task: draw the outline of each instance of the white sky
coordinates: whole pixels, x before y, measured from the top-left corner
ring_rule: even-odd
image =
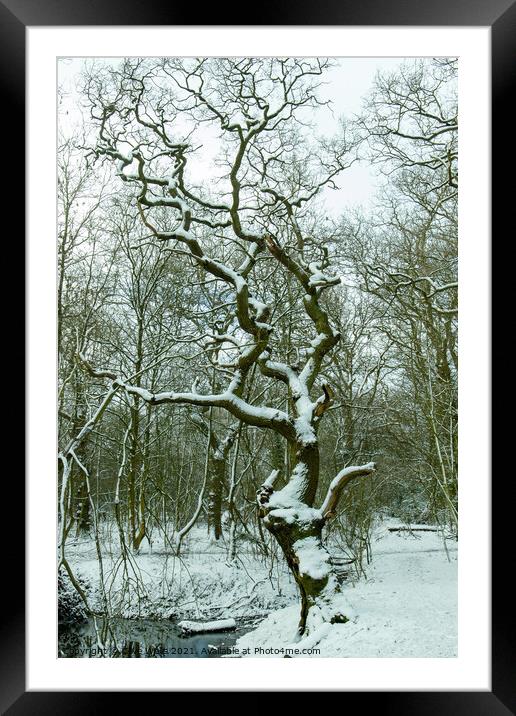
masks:
[[[326,110],[318,112],[316,116],[316,130],[318,134],[331,136],[338,131],[338,120],[340,116],[350,117],[360,111],[363,99],[370,89],[377,71],[392,71],[402,63],[405,58],[371,58],[351,57],[338,59],[338,65],[326,73],[325,78],[326,85],[319,90],[321,99],[331,99],[333,116]],[[324,203],[329,213],[339,215],[343,209],[358,205],[365,206],[371,202],[379,182],[377,172],[371,166],[357,162],[339,176],[338,182],[339,190],[325,190],[323,196]],[[85,58],[63,58],[58,63],[58,83],[66,94],[60,106],[60,127],[66,131],[66,125],[71,126],[78,115],[77,102],[79,97],[75,91],[75,83],[85,64]],[[106,63],[116,63],[119,58],[95,58],[104,59]]]

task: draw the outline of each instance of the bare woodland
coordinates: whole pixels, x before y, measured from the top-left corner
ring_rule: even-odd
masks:
[[[58,248],[59,454],[58,458],[59,566],[92,612],[112,611],[108,590],[104,590],[102,608],[93,608],[68,557],[69,544],[87,538],[94,544],[102,574],[106,526],[114,533],[126,590],[138,589],[135,555],[159,542],[169,554],[180,558],[188,536],[201,528],[239,570],[239,553],[250,550],[261,562],[283,561],[297,585],[300,605],[298,639],[325,623],[346,623],[348,616],[333,554],[336,550],[352,559],[358,576],[368,570],[373,522],[389,514],[405,522],[434,526],[457,538],[457,62],[450,59],[408,60],[395,71],[378,73],[359,114],[342,118],[335,136],[320,136],[311,123],[316,113],[331,111],[320,92],[333,59],[188,59],[171,57],[89,62],[79,80],[81,125],[61,130],[58,160]],[[339,191],[339,179],[355,162],[370,165],[380,176],[378,193],[371,206],[328,213],[323,198]]]

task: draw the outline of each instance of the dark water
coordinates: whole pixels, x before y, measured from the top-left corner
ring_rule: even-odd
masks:
[[[251,627],[241,627],[231,632],[196,635],[184,638],[179,636],[179,630],[173,622],[144,619],[113,619],[93,618],[81,624],[59,624],[58,655],[65,658],[217,658],[228,655],[238,656],[237,651],[233,648],[238,638],[251,629]]]

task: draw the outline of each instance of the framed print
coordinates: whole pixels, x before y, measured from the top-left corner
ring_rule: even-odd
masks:
[[[407,713],[514,713],[512,610],[505,602],[508,509],[503,484],[490,480],[490,216],[501,222],[511,204],[497,170],[515,151],[506,139],[508,80],[513,73],[516,9],[510,1],[478,6],[444,2],[425,8],[367,3],[351,8],[287,8],[229,25],[209,10],[202,25],[192,25],[185,10],[170,15],[158,4],[34,3],[2,2],[2,89],[15,122],[6,145],[9,201],[21,200],[22,107],[26,87],[27,171],[27,476],[25,497],[19,481],[9,480],[9,506],[26,504],[26,612],[19,541],[9,549],[7,568],[12,602],[3,635],[3,709],[12,714],[93,711],[124,691],[343,691]],[[490,193],[490,165],[496,188]]]

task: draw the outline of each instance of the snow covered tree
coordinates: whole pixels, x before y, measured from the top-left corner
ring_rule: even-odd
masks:
[[[143,378],[136,383],[111,368],[96,368],[95,356],[81,356],[82,364],[92,375],[111,379],[113,387],[151,406],[174,404],[223,409],[246,425],[275,432],[287,443],[290,458],[281,489],[274,488],[282,465],[273,471],[257,492],[260,519],[280,545],[302,595],[298,637],[324,622],[346,622],[349,614],[322,540],[322,528],[335,512],[342,490],[351,480],[374,473],[374,463],[344,467],[332,481],[325,496],[318,496],[320,468],[318,431],[333,397],[332,387],[320,379],[321,372],[342,338],[333,326],[325,297],[341,280],[331,270],[331,240],[320,227],[314,201],[323,188],[334,186],[335,179],[355,158],[344,130],[339,139],[323,140],[310,136],[309,117],[321,104],[317,91],[330,62],[319,59],[168,59],[124,61],[119,68],[95,67],[87,75],[84,90],[99,135],[91,154],[97,159],[114,162],[119,179],[134,189],[134,199],[149,243],[164,244],[190,266],[192,282],[198,282],[207,294],[214,285],[225,298],[213,311],[212,329],[201,331],[192,322],[188,338],[208,355],[220,387],[216,390],[201,376],[193,376],[190,390],[148,389]],[[296,287],[289,295],[302,329],[286,355],[279,339],[286,306],[272,300],[271,283]],[[280,385],[277,404],[268,404],[265,398],[249,400],[247,386],[257,370],[268,384]]]

